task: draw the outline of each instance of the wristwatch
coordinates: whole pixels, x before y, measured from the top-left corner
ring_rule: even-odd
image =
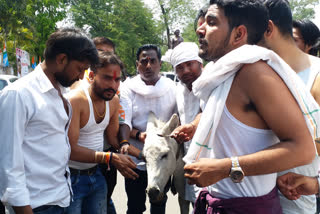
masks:
[[[245,176],[243,171],[240,166],[238,159],[238,157],[231,157],[232,165],[229,176],[231,180],[235,183],[239,183],[243,180],[244,176]]]

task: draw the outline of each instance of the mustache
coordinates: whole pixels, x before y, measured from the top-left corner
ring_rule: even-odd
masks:
[[[107,88],[109,89],[105,89],[104,92],[109,92],[110,91],[114,93],[118,92],[117,91],[111,88]]]
[[[201,38],[199,38],[199,43],[203,45],[207,45],[209,43],[205,40],[207,39]]]

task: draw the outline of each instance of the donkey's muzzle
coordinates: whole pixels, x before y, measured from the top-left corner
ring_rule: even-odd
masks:
[[[164,196],[164,193],[160,192],[160,190],[155,187],[150,188],[147,192],[149,197],[149,198],[151,202],[158,202],[162,200]]]

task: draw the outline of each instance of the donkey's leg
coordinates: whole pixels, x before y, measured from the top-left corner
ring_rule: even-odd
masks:
[[[179,196],[178,195],[178,199],[180,208],[180,213],[183,214],[189,214],[189,212],[190,202],[186,200],[185,200]]]

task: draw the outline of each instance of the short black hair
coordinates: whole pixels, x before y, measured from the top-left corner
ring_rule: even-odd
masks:
[[[198,27],[197,24],[198,26],[198,21],[200,18],[204,18],[206,14],[209,7],[209,4],[207,4],[203,6],[198,12],[196,17],[194,21],[194,30],[196,31]]]
[[[107,45],[111,46],[115,51],[115,45],[112,40],[109,39],[105,37],[95,37],[94,39],[93,37],[93,41],[95,45],[95,46],[100,45]]]
[[[311,21],[306,19],[304,20],[294,20],[293,22],[293,26],[294,28],[298,28],[304,41],[304,43],[310,46],[314,46],[317,42],[320,37],[320,33],[319,28]]]
[[[161,52],[160,48],[156,45],[152,44],[144,44],[146,45],[141,45],[143,46],[139,47],[136,53],[136,60],[139,61],[139,58],[142,51],[152,50],[156,51],[157,55],[159,61],[161,61]]]
[[[83,62],[83,61],[88,60],[90,64],[94,64],[98,62],[98,53],[94,44],[90,38],[84,33],[80,30],[75,28],[62,28],[51,34],[48,39],[46,43],[46,47],[44,51],[44,56],[45,60],[54,60],[58,54],[62,53],[67,55],[68,60],[75,60]]]
[[[227,18],[230,30],[243,24],[247,29],[248,35],[247,44],[255,44],[260,41],[263,35],[267,28],[268,24],[268,13],[266,8],[261,0],[210,0],[210,5],[215,4],[220,8],[224,10],[224,14]]]
[[[269,18],[279,30],[283,36],[291,36],[292,38],[292,14],[289,2],[286,0],[265,0],[264,3],[268,10],[269,14]]]
[[[98,53],[99,58],[99,62],[95,64],[94,64],[90,67],[93,72],[96,73],[97,73],[98,69],[101,68],[105,67],[111,64],[114,65],[119,65],[122,72],[123,68],[124,70],[124,65],[122,61],[120,59],[116,54],[110,52],[100,51]]]

